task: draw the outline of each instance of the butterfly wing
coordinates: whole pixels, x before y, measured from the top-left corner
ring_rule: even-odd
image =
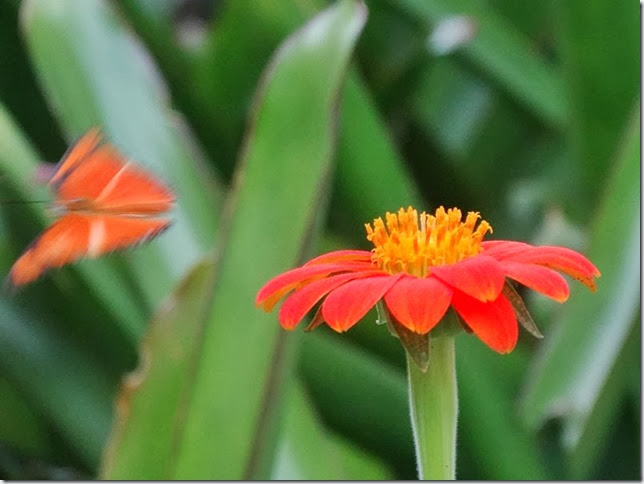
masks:
[[[147,171],[125,160],[115,147],[107,143],[99,144],[100,136],[96,130],[90,130],[77,144],[63,160],[51,183],[56,193],[57,202],[71,210],[80,209],[95,212],[104,212],[127,215],[150,215],[162,213],[170,210],[175,199],[171,190]]]
[[[49,181],[50,184],[56,185],[86,157],[91,152],[100,144],[101,138],[100,130],[97,128],[92,128],[75,143],[65,154],[57,165],[56,170],[54,174]]]
[[[8,276],[8,283],[15,287],[29,283],[37,279],[48,269],[62,266],[84,257],[97,257],[108,252],[145,242],[165,230],[170,224],[169,219],[94,215],[71,213],[60,218],[44,231],[30,245],[14,264]]]

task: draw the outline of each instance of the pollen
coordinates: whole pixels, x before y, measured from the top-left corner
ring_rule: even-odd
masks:
[[[441,205],[433,215],[422,212],[419,217],[417,210],[411,207],[406,209],[401,208],[397,213],[386,213],[386,222],[379,217],[372,224],[365,224],[367,239],[373,243],[372,260],[379,268],[392,274],[403,272],[419,277],[425,277],[430,274],[432,266],[453,264],[467,258],[475,256],[481,252],[481,242],[488,231],[492,234],[492,227],[484,219],[477,224],[480,218],[479,212],[469,212],[463,222],[461,209],[453,208],[445,210]]]

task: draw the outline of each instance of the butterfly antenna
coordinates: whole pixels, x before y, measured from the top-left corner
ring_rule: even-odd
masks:
[[[22,204],[32,204],[47,203],[51,202],[48,200],[26,200],[28,201],[22,200],[0,200],[0,205]]]

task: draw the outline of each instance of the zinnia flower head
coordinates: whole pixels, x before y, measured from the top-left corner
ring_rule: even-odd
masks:
[[[483,241],[487,232],[492,232],[492,227],[475,212],[469,212],[463,222],[461,210],[439,207],[434,215],[421,213],[410,207],[374,220],[373,224],[366,224],[367,239],[375,245],[373,251],[345,250],[331,252],[315,258],[300,267],[278,275],[261,288],[256,298],[256,304],[269,312],[282,297],[288,295],[279,312],[280,323],[286,329],[293,329],[318,302],[323,301],[308,328],[314,327],[324,322],[337,332],[346,331],[359,321],[373,306],[382,301],[389,316],[411,333],[426,335],[439,324],[451,306],[464,326],[495,351],[503,354],[514,350],[518,337],[518,320],[533,334],[539,335],[521,299],[508,281],[513,280],[562,303],[569,295],[568,283],[557,271],[573,277],[595,291],[595,278],[600,276],[598,269],[584,256],[570,249],[553,246],[536,246],[514,241]]]

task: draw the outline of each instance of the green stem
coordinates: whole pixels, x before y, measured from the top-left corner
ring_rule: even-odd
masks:
[[[456,427],[458,408],[455,364],[454,341],[453,336],[444,335],[430,339],[429,368],[423,373],[408,355],[407,359],[411,417],[419,477],[422,480],[451,480],[455,478],[455,459]]]

